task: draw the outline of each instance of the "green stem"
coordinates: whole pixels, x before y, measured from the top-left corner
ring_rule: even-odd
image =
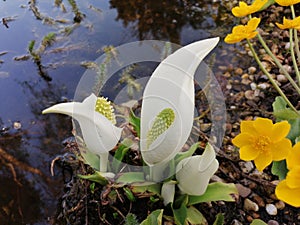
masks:
[[[294,42],[295,46],[296,53],[297,55],[298,63],[300,63],[300,55],[299,42],[298,38],[297,29],[293,29],[293,31],[295,43]],[[289,7],[291,8],[292,18],[294,19],[296,18],[295,13],[294,6],[292,5]]]
[[[162,181],[165,177],[164,176],[164,172],[167,166],[168,166],[168,162],[166,163],[160,163],[153,165],[149,165],[150,175],[150,180],[153,181],[158,182]]]
[[[300,89],[296,82],[293,79],[286,70],[269,48],[265,42],[260,34],[257,35],[257,36],[259,40],[263,47],[270,56],[275,63],[289,81],[294,88],[295,88],[299,95],[300,95]]]
[[[279,94],[280,94],[291,109],[297,113],[297,115],[300,115],[300,114],[291,103],[281,89],[276,82],[272,77],[270,73],[266,70],[256,53],[253,47],[251,42],[247,39],[247,42],[249,46],[254,58],[258,64],[260,68],[266,76],[267,76],[271,83]]]
[[[298,82],[299,86],[300,84],[300,76],[298,67],[297,62],[295,56],[294,49],[293,36],[292,38],[293,29],[289,29],[290,43],[290,50],[293,63],[294,68]]]

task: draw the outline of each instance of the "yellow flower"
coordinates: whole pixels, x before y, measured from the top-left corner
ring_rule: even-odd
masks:
[[[233,44],[241,41],[244,39],[251,39],[255,37],[258,33],[256,30],[256,29],[260,22],[260,18],[258,18],[254,17],[248,21],[246,25],[238,25],[234,27],[233,26],[232,33],[226,36],[224,41],[229,44]]]
[[[236,17],[243,17],[249,15],[258,11],[269,1],[267,0],[256,0],[250,5],[248,5],[244,2],[239,2],[239,6],[234,7],[232,10],[232,14]]]
[[[275,190],[275,195],[276,193],[277,198],[295,207],[300,207],[300,143],[298,142],[293,148],[287,158],[287,166],[289,170],[285,180],[281,181],[277,186]]]
[[[290,124],[286,121],[284,121],[273,124],[270,119],[262,118],[258,118],[254,121],[241,121],[241,133],[235,137],[232,141],[234,145],[240,148],[240,159],[247,161],[254,160],[257,169],[261,171],[269,165],[273,161],[279,161],[285,159],[290,151],[292,147],[291,141],[289,139],[285,138],[289,132],[290,128]]]
[[[284,16],[283,20],[283,24],[277,23],[275,24],[281,29],[292,29],[290,28],[300,29],[300,16],[297,17],[291,20],[290,19],[286,19]]]
[[[300,0],[275,0],[276,3],[282,6],[288,6],[296,4],[300,2]]]

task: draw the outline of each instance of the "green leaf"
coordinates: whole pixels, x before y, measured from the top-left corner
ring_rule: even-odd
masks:
[[[149,215],[148,215],[146,219],[143,221],[142,221],[141,225],[162,225],[162,219],[163,213],[163,209],[159,209],[154,211]]]
[[[123,189],[125,194],[128,199],[132,202],[136,201],[135,197],[131,190],[127,187],[124,187]]]
[[[172,203],[172,208],[175,221],[176,224],[179,225],[184,225],[187,218],[187,209],[186,204],[182,203],[184,204],[181,204],[180,208],[176,209],[173,208],[173,204]]]
[[[291,140],[294,144],[295,143],[295,139],[300,136],[300,128],[299,130],[300,124],[300,120],[299,118],[297,119],[287,121],[290,123],[291,127],[289,134],[288,133],[287,138]]]
[[[280,96],[279,96],[275,98],[275,100],[272,105],[273,109],[274,113],[275,112],[285,109],[287,104],[284,99]]]
[[[287,167],[286,162],[285,160],[280,160],[282,161],[273,161],[271,170],[272,174],[278,176],[280,180],[283,180],[286,176],[288,171]]]
[[[122,142],[118,147],[113,158],[112,165],[112,171],[116,173],[118,173],[121,165],[122,161],[130,148],[131,147],[133,143],[131,139],[125,138]]]
[[[176,165],[182,160],[185,158],[192,156],[199,146],[199,142],[198,142],[194,144],[189,148],[189,150],[187,151],[178,153],[175,157],[175,165]]]
[[[140,224],[137,219],[136,215],[132,213],[128,213],[126,216],[124,225],[138,225]]]
[[[106,185],[108,182],[106,178],[102,176],[100,172],[96,171],[94,174],[88,175],[84,175],[78,174],[77,176],[82,179],[86,179],[100,184],[102,185]]]
[[[268,224],[259,219],[254,219],[250,225],[266,225]]]
[[[139,182],[143,182],[145,181],[144,174],[143,172],[127,172],[129,173],[124,173],[119,176],[116,182],[119,183],[129,184]]]
[[[192,205],[197,204],[203,202],[215,201],[219,201],[219,200],[232,202],[235,201],[233,197],[230,195],[235,194],[239,193],[238,192],[235,185],[231,183],[229,184],[219,182],[215,182],[210,184],[209,184],[206,191],[203,195],[199,196],[189,196],[188,201],[188,205]]]
[[[299,118],[299,115],[295,112],[292,110],[288,108],[284,108],[286,109],[282,109],[277,111],[273,113],[276,118],[282,120],[288,120],[295,119]]]
[[[268,2],[259,10],[261,11],[267,8],[275,3],[275,0],[268,0]]]
[[[135,115],[133,111],[131,109],[129,117],[129,122],[133,127],[137,134],[137,137],[140,137],[140,118],[136,116]]]
[[[201,212],[194,207],[192,206],[191,206],[187,208],[187,220],[190,224],[197,225],[207,225],[207,221],[206,219]]]
[[[218,213],[216,216],[216,220],[214,221],[213,225],[224,225],[224,217],[222,213]]]
[[[131,185],[132,189],[132,192],[137,193],[147,193],[145,192],[152,193],[158,195],[160,195],[161,187],[162,186],[158,183],[150,182],[144,182],[142,183],[134,183]]]

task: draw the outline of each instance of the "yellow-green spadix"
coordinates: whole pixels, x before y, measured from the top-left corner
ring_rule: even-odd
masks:
[[[189,137],[193,125],[194,113],[194,75],[197,68],[206,55],[217,45],[219,38],[211,38],[192,43],[179,49],[162,61],[153,73],[148,82],[144,90],[141,114],[141,151],[143,159],[151,168],[160,167],[170,161],[181,149]],[[173,119],[168,120],[167,114]],[[158,176],[153,180],[160,180]],[[158,127],[163,130],[158,131]]]
[[[117,127],[113,125],[112,121],[97,111],[97,97],[93,94],[90,95],[82,101],[84,102],[75,102],[63,103],[57,104],[46,109],[42,112],[43,114],[50,113],[58,113],[67,115],[71,116],[78,121],[82,134],[84,142],[88,150],[89,151],[100,156],[100,172],[106,172],[108,152],[114,148],[118,142],[121,136],[122,129]]]

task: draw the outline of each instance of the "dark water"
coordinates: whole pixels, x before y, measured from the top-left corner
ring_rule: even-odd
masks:
[[[71,123],[70,118],[59,115],[40,115],[43,109],[55,103],[72,99],[78,82],[85,71],[84,67],[79,64],[85,61],[93,61],[103,53],[103,47],[109,45],[116,46],[133,41],[148,39],[164,40],[183,45],[190,43],[197,40],[214,36],[223,36],[230,31],[230,25],[225,23],[231,20],[226,19],[227,12],[223,3],[217,1],[213,6],[210,1],[148,0],[106,0],[62,1],[65,11],[53,1],[44,1],[0,0],[0,19],[4,18],[6,22],[0,24],[0,170],[0,225],[7,224],[48,224],[55,211],[58,198],[62,190],[62,176],[58,169],[55,177],[51,177],[49,168],[52,160],[59,154],[65,153],[61,142],[71,135]],[[39,48],[44,36],[51,32],[56,33],[55,42],[41,54],[41,64],[36,63],[28,52],[29,41],[35,40],[35,49]],[[217,51],[221,52],[226,47],[221,42]],[[21,59],[27,56],[27,60],[16,60],[15,57]]]

